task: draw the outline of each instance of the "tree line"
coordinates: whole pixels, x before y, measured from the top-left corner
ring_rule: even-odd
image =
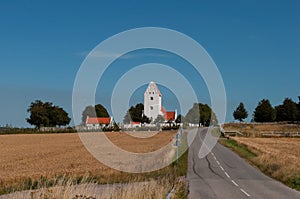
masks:
[[[253,116],[252,120],[256,122],[292,122],[292,123],[296,122],[300,122],[300,95],[299,97],[299,101],[298,103],[294,102],[291,98],[285,98],[283,102],[280,105],[273,107],[268,99],[262,99],[258,104],[253,113]],[[245,105],[241,102],[233,113],[233,116],[235,120],[237,120],[242,121],[248,117],[248,113],[244,106]]]
[[[212,122],[212,124],[216,124],[218,123],[217,118],[215,114],[212,110],[209,105],[200,103],[194,103],[193,105],[185,116],[181,115],[181,114],[177,116],[176,120],[175,118],[175,123],[189,123],[201,125],[205,126],[209,126]],[[125,115],[123,121],[124,124],[129,124],[127,123],[133,122],[150,123],[151,121],[148,117],[143,114],[144,107],[145,106],[141,103],[138,104],[134,106],[131,106]],[[164,117],[161,115],[157,115],[159,116],[155,119],[154,123],[160,123],[165,121]],[[168,121],[166,122],[170,122],[172,121]]]

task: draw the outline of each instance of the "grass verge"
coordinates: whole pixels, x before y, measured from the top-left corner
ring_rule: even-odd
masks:
[[[230,139],[224,140],[226,139],[219,140],[220,143],[229,148],[235,152],[240,156],[245,159],[253,165],[260,169],[265,174],[283,183],[293,189],[300,190],[300,172],[299,161],[291,152],[298,142],[296,137],[296,143],[292,142],[291,138],[285,138],[290,139],[283,143],[283,138],[234,138],[237,140]],[[281,150],[276,151],[276,150],[280,145]]]

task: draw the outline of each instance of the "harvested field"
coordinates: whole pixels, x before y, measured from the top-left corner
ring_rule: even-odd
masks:
[[[237,131],[249,137],[273,136],[300,136],[300,125],[298,124],[275,123],[274,123],[227,123],[223,125],[224,130],[227,131]]]
[[[249,160],[264,172],[276,179],[281,181],[293,188],[300,189],[300,142],[300,138],[249,138],[235,137],[234,139],[240,144],[247,146],[250,150],[256,153],[258,155],[255,157],[251,157]]]
[[[81,142],[79,136],[75,132],[70,134],[41,134],[7,135],[0,135],[0,187],[17,184],[23,180],[28,178],[37,179],[43,176],[47,178],[51,178],[61,175],[80,176],[88,174],[95,176],[100,176],[108,181],[110,177],[120,175],[121,172],[111,169],[107,167],[95,159],[86,149]],[[167,132],[163,132],[149,138],[138,138],[130,136],[124,133],[106,133],[107,137],[114,143],[125,150],[138,153],[154,151],[165,145],[171,140],[175,133],[175,131],[171,131]]]

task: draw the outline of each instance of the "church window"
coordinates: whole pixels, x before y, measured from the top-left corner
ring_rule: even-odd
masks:
[[[150,109],[153,110],[153,106],[150,106]]]
[[[150,100],[153,100],[153,97],[150,97]]]

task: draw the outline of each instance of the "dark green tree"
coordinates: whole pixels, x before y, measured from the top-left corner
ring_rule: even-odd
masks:
[[[179,114],[175,120],[175,123],[184,123],[185,121],[185,117],[180,114]]]
[[[91,106],[91,105],[86,107],[82,114],[82,123],[84,124],[86,121],[87,116],[92,117],[109,117],[109,115],[107,111],[104,106],[100,105],[102,104],[98,104],[95,106]]]
[[[243,103],[241,102],[234,112],[233,111],[233,115],[235,120],[239,120],[241,122],[248,117],[248,114],[245,108]]]
[[[297,121],[300,122],[300,96],[298,96],[298,100],[299,100],[297,107],[298,107],[298,112]]]
[[[156,119],[154,121],[155,124],[164,122],[165,120],[165,119],[162,115],[158,115]]]
[[[33,102],[32,102],[27,110],[30,114],[29,118],[26,118],[27,122],[32,125],[37,126],[35,127],[39,128],[42,126],[48,126],[49,124],[49,120],[48,116],[47,111],[44,106],[44,104],[41,100],[37,100]]]
[[[199,124],[200,122],[200,115],[199,111],[200,113],[199,105],[198,103],[194,103],[192,108],[190,109],[185,117],[187,122],[194,124]]]
[[[136,122],[146,123],[150,123],[150,119],[144,115],[143,116],[144,105],[141,103],[137,104],[135,105],[137,106],[131,106],[124,117],[123,122],[123,123],[127,124],[131,122],[131,121]]]
[[[270,102],[268,99],[264,99],[260,101],[258,105],[255,109],[253,116],[254,116],[254,121],[257,122],[273,122],[275,119],[275,111]]]
[[[61,108],[57,106],[54,106],[52,102],[47,102],[43,103],[41,100],[37,100],[34,102],[32,102],[27,111],[28,112],[30,113],[30,117],[26,119],[29,124],[34,125],[38,128],[42,127],[40,126],[49,127],[64,126],[69,124],[71,119],[70,117],[69,119],[68,113]]]
[[[210,107],[206,104],[198,103],[194,103],[193,106],[188,112],[185,118],[187,122],[195,124],[201,124],[205,126],[209,126],[212,122],[212,124],[217,124],[218,122],[215,114]]]
[[[298,113],[298,104],[293,101],[292,99],[288,98],[286,98],[281,105],[275,107],[276,113],[276,121],[280,122],[281,121],[289,121],[293,122],[297,121]]]

